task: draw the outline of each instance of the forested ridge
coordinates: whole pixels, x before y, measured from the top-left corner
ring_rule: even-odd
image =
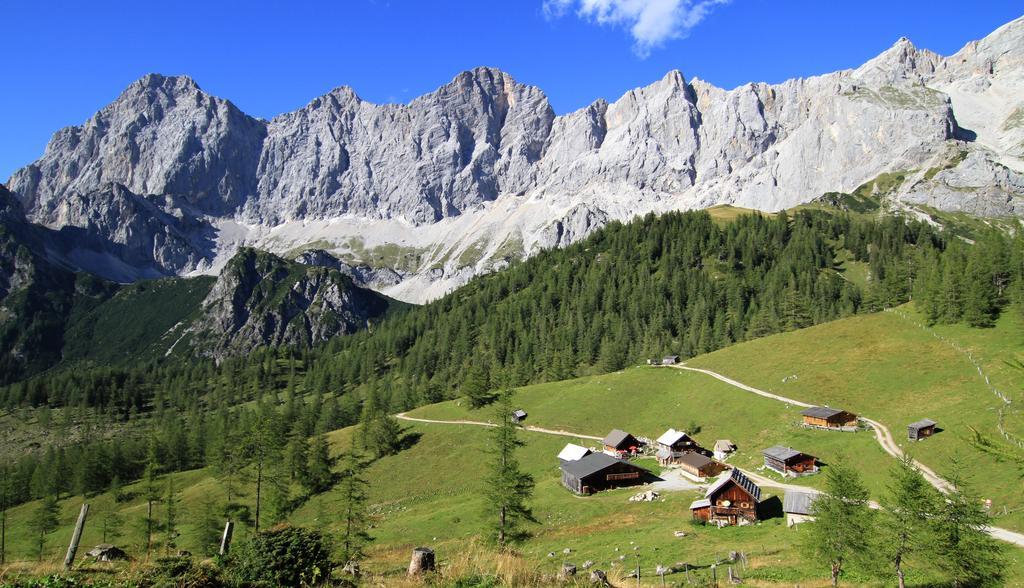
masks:
[[[0,389],[0,402],[10,417],[60,433],[75,441],[5,459],[1,500],[7,505],[50,495],[95,492],[143,475],[149,462],[168,472],[213,465],[227,480],[252,464],[259,453],[251,439],[274,440],[272,451],[297,455],[288,461],[294,478],[306,437],[368,419],[370,435],[385,445],[395,426],[382,415],[463,394],[474,398],[505,384],[519,385],[612,371],[668,352],[690,357],[745,340],[915,300],[931,321],[987,326],[1014,301],[1024,299],[1024,238],[991,231],[971,243],[945,234],[925,223],[810,210],[774,216],[750,215],[719,225],[705,212],[672,213],[611,224],[584,241],[564,249],[547,251],[498,273],[482,277],[435,302],[391,315],[369,331],[337,338],[322,347],[266,349],[222,362],[169,360],[126,367],[93,367],[51,371]]]

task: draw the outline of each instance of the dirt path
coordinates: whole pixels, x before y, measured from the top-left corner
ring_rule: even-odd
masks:
[[[716,372],[705,369],[688,367],[684,365],[673,365],[677,369],[702,373],[739,388],[761,396],[796,406],[809,407],[814,405],[758,389],[731,379]],[[873,429],[877,441],[885,452],[898,459],[902,459],[904,454],[896,442],[890,430],[879,422],[863,417],[859,417]],[[940,491],[945,493],[953,489],[952,485],[928,467],[916,460],[912,462],[918,467],[927,481]],[[1024,547],[1024,534],[991,526],[988,530],[993,537]],[[790,488],[806,491],[817,492],[817,490],[775,483],[769,479],[744,471],[753,481],[766,486]],[[873,508],[877,508],[877,504],[872,504]]]
[[[497,427],[495,423],[467,420],[443,420],[427,419],[409,416],[404,413],[400,413],[395,415],[398,419],[407,421],[416,422],[440,424],[463,425],[468,425],[490,427]],[[559,436],[602,441],[602,437],[580,434],[562,430],[549,429],[533,426],[523,426],[522,429],[527,431]]]

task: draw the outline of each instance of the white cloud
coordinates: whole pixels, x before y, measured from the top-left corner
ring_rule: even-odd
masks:
[[[651,51],[663,45],[666,41],[684,37],[705,18],[714,6],[725,3],[730,0],[544,0],[543,9],[546,18],[561,18],[571,10],[580,18],[602,25],[627,27],[634,40],[634,51],[642,58],[648,56]]]

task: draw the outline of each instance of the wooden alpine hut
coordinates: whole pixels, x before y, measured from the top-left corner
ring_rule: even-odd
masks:
[[[620,456],[624,454],[631,455],[636,453],[643,445],[635,436],[619,429],[614,429],[602,441],[605,453],[614,456]]]
[[[564,461],[560,464],[562,476],[562,482],[565,487],[577,494],[586,495],[603,490],[642,484],[649,472],[631,463],[608,455],[604,453],[593,453],[574,461]]]
[[[762,490],[745,475],[737,469],[733,469],[721,475],[707,490],[704,498],[693,502],[690,507],[694,519],[724,525],[747,524],[759,520],[758,508]]]
[[[908,425],[908,440],[921,440],[929,437],[933,435],[937,424],[935,421],[928,419],[924,419]]]
[[[774,446],[762,451],[765,466],[785,476],[795,476],[811,474],[818,471],[817,461],[814,456],[783,446]]]
[[[801,412],[804,425],[815,427],[833,429],[854,429],[858,426],[857,415],[850,412],[825,406],[826,407],[810,407]]]

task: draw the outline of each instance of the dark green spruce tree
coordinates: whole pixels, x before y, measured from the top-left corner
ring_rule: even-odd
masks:
[[[517,438],[518,427],[513,418],[512,390],[506,390],[500,394],[496,405],[495,416],[498,426],[493,429],[492,440],[489,450],[491,461],[485,481],[485,495],[492,523],[493,536],[499,547],[504,548],[510,543],[522,541],[527,535],[522,525],[524,521],[535,521],[529,503],[535,484],[533,477],[522,471],[516,456],[517,450],[525,444]]]
[[[339,479],[336,491],[340,498],[340,505],[336,508],[342,517],[339,541],[340,558],[346,566],[356,564],[365,557],[365,548],[373,539],[369,533],[370,522],[367,507],[368,497],[367,493],[368,483],[364,476],[365,462],[361,459],[357,444],[353,441],[349,451],[342,456],[338,473]]]

